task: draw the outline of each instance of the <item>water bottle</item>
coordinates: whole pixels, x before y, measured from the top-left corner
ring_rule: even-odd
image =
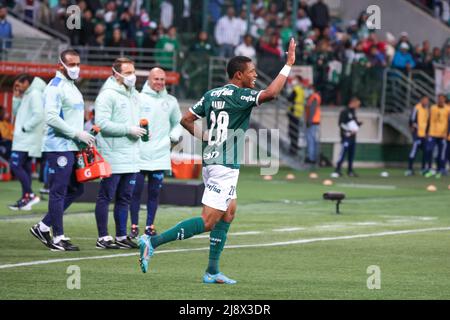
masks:
[[[141,137],[142,141],[146,142],[149,141],[149,135],[148,120],[144,118],[140,120],[140,127],[145,129],[146,130],[146,134],[145,134]]]
[[[96,136],[100,131],[100,127],[99,127],[96,125],[94,125],[91,129],[89,133],[94,136]],[[85,149],[89,146],[86,143],[82,142],[80,144],[80,149]]]

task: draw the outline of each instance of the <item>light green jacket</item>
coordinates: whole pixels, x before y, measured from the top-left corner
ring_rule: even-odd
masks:
[[[139,171],[139,143],[140,139],[135,138],[129,135],[130,126],[139,126],[139,108],[139,92],[135,89],[127,90],[125,86],[118,83],[115,78],[111,76],[107,80],[102,87],[95,101],[95,122],[100,128],[100,134],[97,135],[97,142],[98,150],[105,159],[111,165],[113,174],[132,173]]]
[[[61,72],[57,71],[55,77],[49,83],[44,91],[45,129],[43,148],[43,152],[54,152],[79,151],[79,141],[75,138],[76,133],[84,130],[84,101],[81,93],[76,86],[73,80],[67,79]]]
[[[141,170],[155,171],[156,170],[171,170],[170,152],[171,142],[176,142],[179,140],[182,130],[180,123],[181,118],[181,114],[177,99],[173,96],[168,94],[165,89],[159,93],[151,89],[146,81],[141,92],[141,118],[146,118],[149,122],[150,139],[146,142],[141,142],[140,165]]]
[[[24,93],[23,98],[14,98],[13,107],[13,113],[15,117],[15,125],[12,149],[14,151],[28,152],[28,156],[40,158],[43,139],[45,118],[43,100],[43,94],[46,84],[41,78],[35,77],[29,87]]]

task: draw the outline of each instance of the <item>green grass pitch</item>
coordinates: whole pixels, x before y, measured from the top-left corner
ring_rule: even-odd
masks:
[[[343,178],[336,180],[333,186],[323,186],[321,182],[329,177],[330,170],[321,170],[317,180],[308,179],[308,172],[295,172],[296,180],[286,182],[285,177],[289,170],[283,169],[270,181],[264,181],[256,168],[242,168],[238,188],[238,209],[236,218],[230,229],[227,245],[221,259],[221,271],[239,282],[235,286],[201,284],[201,279],[207,263],[209,242],[206,236],[171,243],[159,248],[151,261],[149,273],[143,275],[139,268],[137,250],[104,251],[95,248],[96,232],[93,204],[74,204],[65,215],[65,233],[81,248],[80,252],[50,252],[29,233],[28,229],[41,219],[47,208],[47,202],[43,201],[30,212],[11,212],[6,206],[18,198],[20,184],[0,182],[0,299],[262,299],[450,299],[450,178],[426,179],[420,176],[404,177],[401,170],[389,170],[390,178],[382,178],[378,169],[360,170],[360,178]],[[156,221],[159,232],[181,220],[200,214],[200,208],[160,206]],[[347,196],[341,207],[342,214],[336,215],[334,203],[321,199],[325,191],[343,191]],[[80,289],[67,289],[68,269],[73,264],[80,269]],[[368,266],[379,266],[380,289],[368,289]],[[438,190],[430,193],[425,190],[428,184],[434,184]],[[114,225],[111,212],[110,217],[110,233],[114,235]],[[141,211],[141,226],[144,222],[145,212]],[[35,182],[35,191],[40,185]]]

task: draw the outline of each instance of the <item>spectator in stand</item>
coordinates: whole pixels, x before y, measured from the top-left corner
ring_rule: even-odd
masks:
[[[1,53],[3,47],[8,48],[12,47],[11,46],[11,42],[10,41],[13,37],[11,24],[6,19],[8,13],[6,5],[4,5],[1,1],[0,3],[0,51]],[[3,43],[3,40],[5,40],[5,43]]]
[[[165,0],[161,2],[160,6],[161,10],[160,15],[160,22],[164,29],[168,29],[169,28],[173,25],[174,9],[173,5],[169,1]]]
[[[301,0],[299,3],[299,10],[302,9],[303,9],[307,16],[310,16],[310,9],[308,3],[308,1],[306,0]]]
[[[197,41],[191,46],[190,51],[191,52],[200,53],[204,53],[209,55],[213,55],[214,53],[214,48],[210,42],[209,41],[209,36],[207,32],[205,31],[200,31],[197,37]]]
[[[443,64],[447,66],[450,66],[450,44],[447,44],[444,49],[443,55],[442,56]]]
[[[304,9],[300,8],[298,11],[296,25],[297,30],[301,35],[305,35],[309,31],[312,26],[312,23],[310,19],[307,15]]]
[[[40,5],[37,12],[37,21],[40,23],[48,26],[51,22],[51,11],[49,5],[49,1],[47,0],[41,0],[40,3]]]
[[[400,45],[401,47],[402,43],[406,43],[407,44],[409,49],[408,50],[411,55],[415,54],[414,53],[414,48],[411,42],[410,42],[408,33],[404,31],[400,33],[400,38],[396,46],[396,49],[397,51],[400,50]]]
[[[115,27],[113,31],[112,38],[107,41],[106,44],[107,47],[121,48],[125,47],[129,47],[132,45],[131,44],[128,40],[123,38],[122,32],[119,27]],[[120,52],[116,50],[109,51],[109,55],[113,57],[113,58],[117,58],[120,56]]]
[[[389,32],[387,32],[386,35],[386,44],[385,53],[388,66],[389,65],[391,65],[393,58],[395,54],[396,49],[395,48],[396,40],[394,36]]]
[[[272,31],[268,31],[268,35],[261,37],[260,41],[259,46],[261,50],[261,55],[265,56],[269,56],[277,59],[278,60],[283,56],[283,52],[281,46],[281,41],[278,33],[273,32],[273,29]]]
[[[219,54],[221,57],[230,58],[233,56],[235,47],[239,44],[240,40],[240,35],[241,31],[239,22],[235,17],[235,12],[233,7],[229,7],[225,16],[221,17],[217,23],[215,29],[215,39],[219,47]]]
[[[236,19],[239,26],[240,34],[239,32],[240,40],[239,42],[242,42],[243,38],[247,32],[247,19],[246,10],[242,10],[241,9],[240,14]]]
[[[384,55],[379,49],[376,45],[372,45],[369,51],[367,56],[370,67],[384,67],[387,65],[386,60]]]
[[[349,23],[349,25],[346,32],[350,37],[351,45],[354,47],[359,40],[358,30],[358,24],[356,20],[351,20]]]
[[[97,23],[94,29],[94,33],[89,42],[89,46],[96,47],[104,47],[106,43],[106,35],[105,33],[106,29],[104,24],[102,23]]]
[[[252,60],[255,65],[257,60],[256,51],[253,45],[253,38],[248,34],[246,35],[245,35],[243,43],[242,43],[237,47],[236,48],[234,54],[237,56],[244,56],[248,57]]]
[[[144,34],[143,48],[152,49],[156,47],[156,44],[159,38],[158,30],[156,28],[154,29],[150,28],[145,31]]]
[[[321,32],[322,33],[324,29],[328,26],[329,26],[330,20],[329,10],[327,5],[325,4],[323,0],[319,0],[314,4],[312,5],[309,11],[309,15],[311,19],[313,28],[318,28]]]
[[[430,46],[428,41],[423,41],[422,46],[418,45],[416,46],[415,51],[414,58],[416,62],[416,68],[425,72],[429,74],[432,74],[433,65],[432,64],[432,56],[430,50]],[[430,69],[431,66],[431,71]]]
[[[363,11],[360,15],[358,21],[358,39],[361,40],[366,39],[369,35],[370,31],[367,25],[367,21],[369,17],[366,11]]]
[[[214,24],[216,24],[220,19],[222,7],[224,3],[224,0],[210,0],[208,4],[208,11],[211,18],[211,22]]]
[[[92,36],[94,33],[95,25],[93,21],[93,15],[91,10],[85,10],[82,16],[81,23],[82,28],[81,29],[80,40],[80,44],[83,45],[88,45]]]
[[[286,17],[283,19],[282,28],[280,31],[280,34],[282,45],[283,50],[286,51],[288,47],[288,44],[290,40],[294,35],[293,31],[291,27],[291,21],[289,17]]]
[[[156,44],[156,49],[162,50],[162,51],[155,53],[155,59],[163,69],[171,69],[177,67],[173,65],[173,58],[178,54],[180,47],[179,43],[177,39],[177,32],[176,28],[172,26],[168,29],[167,33],[160,38]]]
[[[410,48],[408,44],[406,42],[402,42],[400,45],[399,50],[395,53],[394,58],[392,62],[392,67],[400,70],[403,72],[410,72],[412,68],[413,69],[415,68],[416,64],[410,52],[409,53]]]
[[[67,7],[62,6],[63,1],[64,0],[60,1],[61,6],[55,7],[52,11],[52,19],[51,28],[58,32],[63,34],[69,36],[69,30],[67,29],[66,22],[67,15],[66,12]]]
[[[434,47],[432,53],[432,63],[441,64],[443,63],[441,49],[438,47]]]

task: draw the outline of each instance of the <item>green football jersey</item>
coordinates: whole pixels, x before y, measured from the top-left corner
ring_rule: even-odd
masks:
[[[225,86],[213,89],[204,94],[201,100],[189,110],[199,118],[206,117],[209,134],[207,142],[203,142],[203,166],[214,164],[223,165],[238,170],[243,158],[243,149],[245,133],[249,126],[251,111],[257,104],[260,91],[247,88],[241,88],[232,84],[227,84]]]

